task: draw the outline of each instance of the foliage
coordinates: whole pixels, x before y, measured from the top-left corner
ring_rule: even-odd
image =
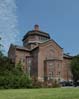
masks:
[[[1,53],[0,60],[0,75],[6,75],[10,72],[13,71],[14,67],[14,65],[11,60],[7,57],[5,56]]]
[[[28,88],[32,87],[32,83],[30,82],[32,82],[30,78],[25,74],[23,72],[21,69],[20,65],[21,66],[22,65],[17,64],[17,66],[15,69],[15,65],[10,61],[12,60],[10,60],[6,57],[2,57],[0,60],[0,89],[7,88],[5,89],[12,88]]]
[[[4,55],[1,50],[1,43],[0,45],[0,89],[7,88],[5,89],[14,88],[28,88],[32,87],[32,82],[30,78],[29,78],[27,74],[24,74],[22,70],[22,65],[20,61],[17,65],[16,63],[16,67],[15,65],[8,57],[4,56]]]
[[[4,76],[0,76],[0,89],[4,89],[5,87],[5,89],[14,88],[12,89],[17,88],[31,88],[32,87],[31,80],[31,79],[26,76],[28,75],[19,75],[21,76],[17,75],[19,76],[11,74],[10,75]]]
[[[38,81],[38,79],[34,77],[32,80],[33,89],[34,88],[56,88],[60,87],[60,85],[58,81],[53,79],[54,80],[46,81],[42,82]]]
[[[58,81],[57,80],[53,80],[52,82],[52,86],[53,88],[57,88],[61,86],[60,85]]]
[[[58,81],[54,79],[53,80],[47,81],[45,85],[47,86],[45,87],[52,88],[56,88],[60,87],[60,85]]]
[[[77,82],[79,79],[79,55],[78,55],[74,57],[71,62],[71,70],[73,77],[74,82]]]
[[[22,64],[20,60],[16,65],[17,66],[15,66],[18,71],[23,72],[22,69]]]
[[[32,80],[32,87],[35,88],[44,88],[45,86],[44,87],[44,82],[41,82],[37,80],[38,81],[34,82]]]
[[[20,80],[20,87],[23,88],[32,88],[32,82],[31,78],[29,78],[26,74],[22,74],[24,75],[21,75]]]
[[[0,60],[0,89],[7,88],[5,89],[12,88],[31,88],[32,86],[32,82],[30,78],[29,78],[27,74],[24,74],[22,70],[21,69],[21,65],[19,64],[18,63],[15,69],[15,66],[12,62],[11,60],[4,56],[2,57],[1,55]]]
[[[0,76],[2,74],[3,76],[4,72],[8,71],[6,72],[11,71],[12,71],[12,70],[14,67],[14,65],[11,60],[6,57],[2,57],[2,59],[0,56]]]
[[[0,49],[1,51],[1,46],[2,46],[0,42]],[[1,42],[1,38],[0,36],[0,40]]]
[[[20,61],[15,65],[15,69],[13,71],[14,74],[17,75],[23,75],[24,74],[22,69],[22,65]]]

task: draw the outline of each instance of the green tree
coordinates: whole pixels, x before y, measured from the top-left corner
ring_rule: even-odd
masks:
[[[0,57],[4,56],[3,55],[1,49],[2,45],[1,44],[1,36],[0,38]]]
[[[73,58],[71,62],[71,70],[73,77],[74,82],[77,82],[79,79],[79,55],[78,55],[74,57]]]
[[[30,78],[29,78],[27,74],[24,74],[22,70],[22,65],[20,61],[15,67],[15,64],[6,56],[4,56],[3,52],[2,54],[1,46],[2,46],[0,42],[0,89],[7,88],[31,88],[32,86],[32,82]],[[1,42],[1,37],[0,40]]]
[[[1,42],[1,38],[0,36],[0,40]],[[1,49],[1,45],[0,43],[0,47]]]
[[[2,46],[0,41],[0,75],[4,75],[4,74],[9,72],[7,71],[12,71],[14,67],[14,65],[10,59],[6,56],[4,56],[4,54],[2,52],[1,48]],[[0,36],[0,40],[1,42],[1,38]]]

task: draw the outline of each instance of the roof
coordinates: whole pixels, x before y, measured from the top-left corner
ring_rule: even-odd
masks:
[[[32,49],[29,49],[23,46],[15,45],[11,44],[10,48],[11,46],[19,50],[28,51],[32,51],[39,47],[40,45],[46,43],[50,41],[53,41],[59,48],[63,49],[61,46],[52,39],[49,39],[43,42],[41,42],[38,44],[39,45]],[[25,35],[24,39],[27,35],[28,35],[29,34]],[[49,34],[45,33],[43,33],[47,35]],[[32,32],[28,32],[28,33],[32,33],[33,31]],[[37,33],[36,31],[35,33]],[[64,57],[66,57],[65,55]],[[35,31],[35,30],[34,29],[34,31]],[[39,32],[40,32],[40,31],[39,30]],[[41,34],[42,34],[42,33],[41,32]],[[34,42],[33,41],[33,43],[34,43]]]
[[[64,53],[63,56],[65,58],[72,59],[74,57],[69,55],[69,54]]]
[[[29,49],[25,47],[16,45],[11,44],[10,48],[11,47],[13,47],[18,50],[24,51],[28,51],[29,52],[39,47],[37,46],[34,48],[33,49]]]
[[[29,51],[31,51],[27,48],[22,46],[15,45],[15,48],[20,50]]]
[[[59,48],[64,49],[57,43],[55,43],[57,42],[52,39],[48,39],[50,40],[46,40],[45,42],[39,44],[41,44],[46,43],[50,41],[53,41]]]
[[[39,44],[39,45],[32,49],[29,49],[25,47],[16,45],[11,44],[10,47],[10,48],[13,47],[17,50],[25,51],[30,52],[36,50],[38,48],[39,48],[40,45],[47,42],[51,41],[53,40],[49,40],[47,41]],[[74,56],[70,56],[68,53],[64,53],[63,56],[63,58],[70,59],[74,58],[72,57]],[[54,42],[60,47],[55,41]],[[9,50],[10,50],[10,49],[9,48]]]
[[[41,31],[37,30],[34,30],[27,32],[23,38],[22,41],[24,41],[28,36],[33,35],[38,35],[46,37],[50,39],[50,35],[48,33]]]

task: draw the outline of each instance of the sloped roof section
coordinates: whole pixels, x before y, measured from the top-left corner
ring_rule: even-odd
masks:
[[[63,49],[61,46],[52,39],[48,39],[50,40],[46,40],[45,42],[39,44],[43,44],[46,43],[50,41],[53,41],[59,48]]]
[[[12,47],[19,50],[30,51],[29,49],[25,47],[12,44],[11,43],[10,48]]]
[[[65,58],[72,59],[74,57],[72,56],[67,53],[68,54],[64,53],[63,56]]]
[[[26,48],[26,47],[15,45],[11,44],[10,47],[11,48],[12,47],[18,50],[31,52],[33,50],[39,47],[40,46],[37,46],[31,49]]]
[[[31,51],[27,48],[22,46],[19,46],[15,45],[16,49],[28,51]]]

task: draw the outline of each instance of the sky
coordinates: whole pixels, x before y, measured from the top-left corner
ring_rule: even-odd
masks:
[[[29,30],[33,30],[35,24],[37,24],[40,26],[40,30],[45,31],[43,32],[48,32],[52,39],[53,39],[63,48],[65,53],[70,53],[70,55],[75,55],[79,54],[79,48],[78,44],[79,40],[79,0],[0,0],[0,37],[2,37],[2,39],[1,43],[3,44],[5,52],[7,52],[11,43],[15,44],[22,45],[22,41],[21,41],[23,37]]]

